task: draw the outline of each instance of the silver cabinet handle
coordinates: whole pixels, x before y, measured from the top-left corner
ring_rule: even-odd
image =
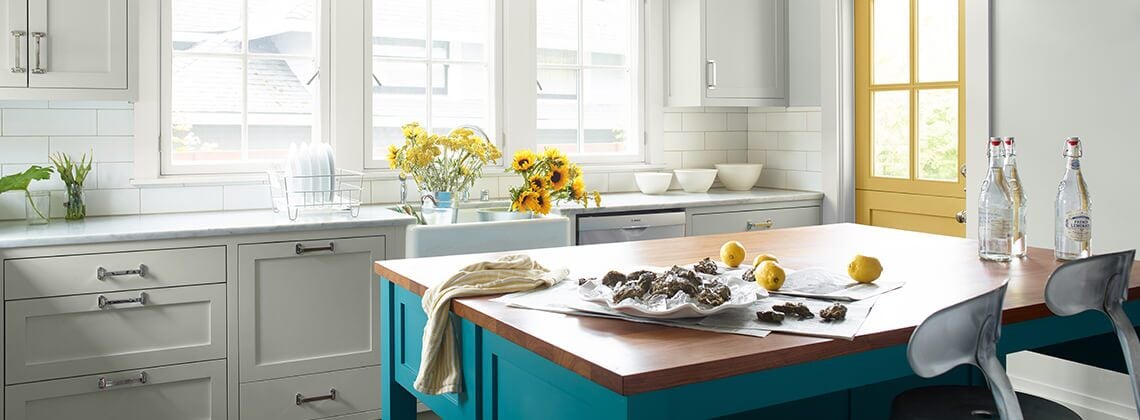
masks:
[[[146,384],[148,380],[148,377],[145,371],[139,373],[137,377],[119,380],[117,381],[101,377],[98,380],[98,389],[105,389],[120,386],[134,384]]]
[[[299,393],[295,394],[295,404],[299,406],[305,403],[327,400],[335,401],[337,398],[337,391],[333,387],[327,395],[316,396],[310,397],[306,397]]]
[[[327,246],[319,247],[307,247],[301,243],[297,243],[295,247],[295,251],[296,255],[302,255],[307,253],[325,251],[334,252],[334,242],[329,242]]]
[[[718,84],[717,63],[715,60],[709,59],[706,64],[707,68],[706,69],[707,73],[706,77],[707,83],[707,88],[711,90],[717,89]]]
[[[147,277],[148,273],[148,267],[144,264],[140,264],[137,269],[131,269],[115,271],[110,271],[102,267],[98,267],[97,272],[97,280],[105,280],[110,277],[133,275],[143,278]]]
[[[21,43],[22,37],[26,35],[26,31],[16,30],[10,32],[14,40],[14,61],[15,65],[10,69],[12,73],[26,73],[26,69],[22,66]]]
[[[768,219],[763,222],[757,223],[751,221],[747,221],[746,226],[746,230],[750,231],[758,229],[770,229],[774,226],[774,222],[772,219]]]
[[[140,292],[138,298],[116,299],[109,299],[102,295],[98,296],[97,304],[99,309],[104,309],[106,306],[124,304],[130,304],[135,303],[141,305],[145,305],[147,302],[147,294],[144,292]]]
[[[31,69],[31,73],[36,74],[41,74],[45,73],[45,69],[43,68],[41,59],[42,53],[42,40],[46,37],[46,33],[42,32],[33,32],[32,36],[35,40],[35,66]]]

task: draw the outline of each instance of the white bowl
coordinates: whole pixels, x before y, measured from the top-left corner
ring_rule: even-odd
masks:
[[[744,191],[751,190],[755,185],[761,173],[763,164],[717,164],[718,177],[724,185],[726,189],[733,191]]]
[[[643,173],[635,173],[635,180],[638,187],[643,194],[653,195],[664,194],[671,185],[673,174],[669,173],[641,172]]]
[[[714,169],[678,169],[673,171],[684,191],[690,193],[704,193],[708,191],[716,179],[718,170]]]

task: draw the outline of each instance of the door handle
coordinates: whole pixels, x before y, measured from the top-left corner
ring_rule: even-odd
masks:
[[[716,60],[708,59],[706,65],[707,76],[706,74],[707,88],[713,90],[717,89],[718,83],[717,64]]]
[[[768,219],[762,222],[757,223],[750,221],[746,221],[746,230],[750,231],[758,229],[770,229],[774,226],[774,222],[772,219]]]
[[[44,74],[45,70],[42,65],[42,40],[46,37],[46,33],[42,32],[33,32],[32,36],[35,40],[35,66],[31,69],[31,73],[36,74]]]
[[[337,391],[333,387],[328,394],[319,396],[306,397],[299,393],[295,393],[295,404],[299,406],[305,403],[327,400],[335,401],[337,398]]]
[[[334,242],[329,242],[327,246],[315,247],[307,247],[299,242],[295,246],[295,251],[296,255],[302,255],[307,253],[325,251],[334,252]]]
[[[964,225],[967,221],[967,214],[966,210],[963,210],[955,214],[955,220],[959,223]]]
[[[131,269],[115,271],[110,271],[102,267],[97,267],[97,280],[105,280],[110,277],[124,276],[131,275],[136,275],[142,278],[148,277],[148,267],[144,264],[140,264],[137,269]]]
[[[136,383],[141,384],[146,384],[149,378],[144,370],[135,377],[116,381],[102,377],[99,378],[97,383],[98,389],[105,389],[118,386],[134,384]]]
[[[16,30],[11,32],[11,36],[13,37],[14,47],[14,61],[15,65],[10,69],[12,73],[20,73],[18,74],[26,73],[26,69],[22,66],[21,43],[22,37],[26,35],[26,31]]]
[[[98,296],[97,305],[99,309],[104,309],[106,306],[124,304],[136,303],[140,305],[145,305],[147,302],[147,294],[144,292],[140,292],[138,298],[117,299],[113,300],[109,299],[102,295]]]

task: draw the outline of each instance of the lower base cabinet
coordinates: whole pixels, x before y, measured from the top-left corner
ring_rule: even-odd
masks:
[[[242,420],[312,420],[380,410],[381,380],[381,368],[377,366],[363,368],[240,384],[240,416]]]
[[[121,420],[178,420],[225,419],[227,405],[226,362],[222,360],[126,371],[10,386],[5,388],[5,418],[11,420],[110,419]]]

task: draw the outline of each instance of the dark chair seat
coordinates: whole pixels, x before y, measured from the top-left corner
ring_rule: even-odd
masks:
[[[998,417],[993,395],[987,388],[967,386],[933,386],[908,390],[896,397],[893,403],[891,419],[896,420],[964,420],[997,419]],[[1032,395],[1017,392],[1017,397],[1025,420],[1081,420],[1080,416],[1061,404]]]

